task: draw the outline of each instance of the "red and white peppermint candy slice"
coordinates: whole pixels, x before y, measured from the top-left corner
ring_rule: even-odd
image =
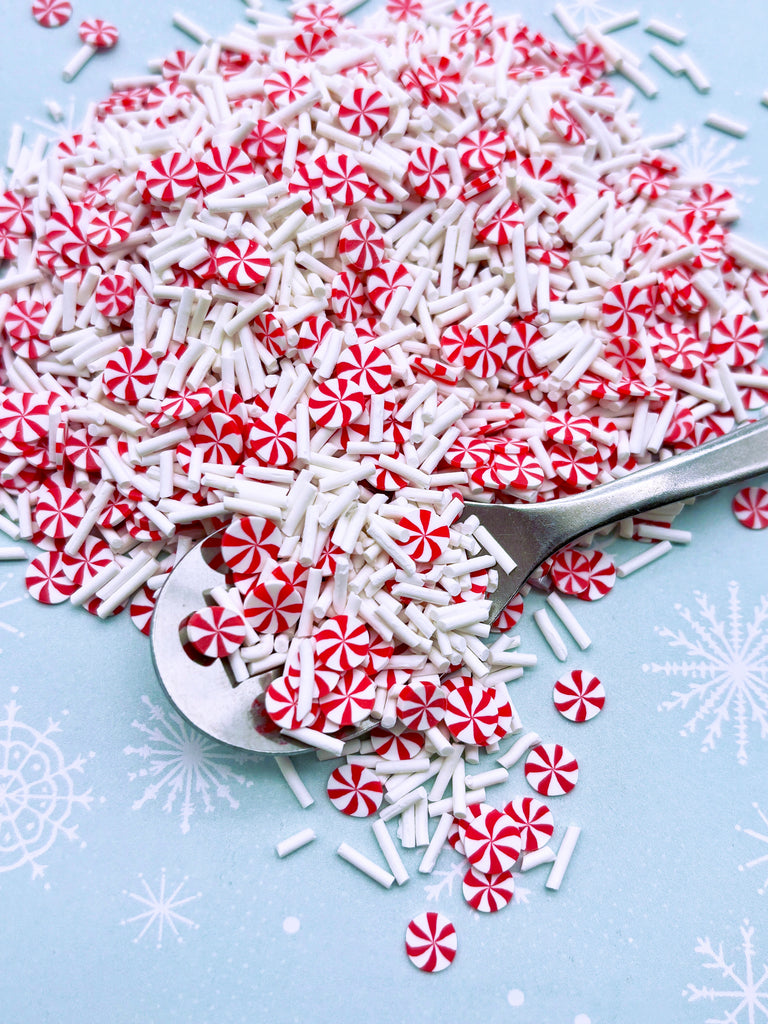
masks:
[[[580,600],[593,601],[602,598],[612,589],[616,581],[616,568],[613,559],[608,555],[599,551],[586,552],[588,560],[587,574],[588,584],[584,591],[576,595]]]
[[[88,536],[75,555],[64,554],[63,568],[66,575],[78,588],[95,576],[103,569],[115,560],[107,543],[96,536]]]
[[[335,375],[341,378],[345,378],[355,383],[364,394],[370,395],[382,393],[388,389],[392,379],[393,367],[389,358],[381,348],[372,342],[353,344],[341,353],[335,368]]]
[[[595,676],[578,669],[570,671],[554,684],[553,697],[555,707],[559,713],[572,722],[585,722],[595,717],[603,708],[605,701],[605,692],[602,682]]]
[[[477,469],[489,463],[493,449],[487,440],[467,435],[459,435],[451,446],[445,456],[445,461],[454,468],[469,469]]]
[[[411,920],[406,930],[405,943],[406,952],[410,960],[418,969],[430,973],[436,973],[445,969],[454,961],[457,948],[457,940],[455,928],[448,918],[434,910],[420,914]]]
[[[245,238],[238,238],[219,244],[214,251],[214,258],[218,275],[233,287],[247,289],[264,281],[269,273],[270,265],[269,255],[257,241]]]
[[[173,423],[178,423],[190,418],[203,410],[211,403],[213,396],[211,388],[204,386],[193,391],[183,390],[164,399],[160,403],[160,411],[149,418],[151,425],[157,428]]]
[[[32,213],[32,204],[31,199],[11,190],[0,193],[0,228],[4,229],[16,236],[24,236],[32,233],[34,224]]]
[[[11,347],[16,354],[25,359],[37,359],[51,350],[49,342],[40,340],[39,335],[48,313],[48,307],[43,303],[34,299],[19,299],[8,308],[4,325]]]
[[[411,288],[415,282],[405,265],[395,260],[387,260],[377,266],[368,276],[366,280],[366,294],[378,312],[384,313],[392,300],[397,290],[402,287]]]
[[[61,539],[69,537],[75,532],[85,512],[85,502],[78,492],[53,480],[49,480],[40,487],[33,515],[34,522],[45,535],[54,539]]]
[[[32,7],[32,14],[36,21],[43,27],[48,28],[59,27],[69,20],[72,14],[72,4],[67,0],[34,0]]]
[[[402,517],[396,524],[410,535],[399,546],[417,562],[432,562],[446,552],[450,539],[450,529],[433,510],[423,508]]]
[[[477,870],[487,874],[494,874],[511,869],[519,857],[522,847],[521,833],[516,824],[508,815],[494,808],[489,808],[476,815],[466,823],[463,836],[463,844],[466,857]]]
[[[366,664],[370,645],[370,633],[364,622],[352,616],[342,614],[327,619],[315,633],[316,659],[336,672],[343,672]]]
[[[530,353],[531,348],[542,336],[538,330],[533,324],[519,320],[515,320],[512,325],[512,329],[508,337],[508,367],[516,374],[525,380],[534,379],[539,375],[540,369],[533,359]]]
[[[409,729],[425,732],[443,720],[446,708],[446,698],[445,691],[439,686],[427,681],[417,681],[404,686],[396,700],[396,714],[399,721]]]
[[[554,470],[558,477],[571,487],[580,488],[585,488],[596,479],[601,469],[600,460],[597,452],[591,453],[580,452],[566,445],[553,445],[549,452],[551,462]]]
[[[753,530],[761,530],[768,527],[768,490],[761,487],[748,487],[740,490],[734,497],[732,501],[732,509],[735,516],[742,525]]]
[[[99,312],[108,319],[120,319],[132,309],[135,299],[135,282],[129,275],[116,271],[109,271],[101,276],[94,295],[94,302]]]
[[[390,113],[390,105],[380,90],[369,87],[359,87],[354,89],[343,98],[339,105],[338,120],[344,129],[359,138],[367,138],[382,130],[387,123]]]
[[[318,427],[326,427],[336,430],[347,425],[360,417],[365,407],[364,397],[354,383],[347,379],[335,378],[317,385],[310,395],[308,402],[309,416]]]
[[[213,145],[206,148],[202,155],[196,161],[197,172],[202,189],[207,194],[213,193],[242,180],[253,173],[253,165],[251,159],[242,149],[225,145]]]
[[[318,164],[322,171],[322,182],[329,197],[337,204],[344,206],[352,206],[361,202],[368,196],[371,184],[370,180],[360,164],[345,154],[336,154],[330,153],[318,159]]]
[[[519,796],[514,798],[504,806],[503,810],[515,823],[520,831],[524,853],[532,852],[545,846],[552,837],[554,830],[554,819],[550,809],[542,802],[530,796],[523,797]]]
[[[405,21],[411,18],[419,19],[423,14],[423,5],[420,0],[388,0],[385,9],[394,22],[400,22]]]
[[[629,174],[629,183],[638,196],[653,201],[657,200],[668,192],[671,184],[669,176],[668,169],[652,161],[638,164]]]
[[[238,419],[224,412],[209,412],[208,411],[200,421],[189,442],[189,448],[198,448],[202,450],[203,463],[212,463],[218,465],[234,465],[240,462],[244,449],[244,442],[241,423]],[[185,446],[183,444],[178,446],[177,453]]]
[[[537,489],[544,479],[545,474],[543,468],[527,448],[516,452],[509,450],[492,456],[492,464],[489,468],[496,479],[496,484],[491,486],[513,489],[519,491],[529,491]]]
[[[602,319],[605,329],[611,334],[625,336],[636,336],[642,328],[651,308],[647,289],[637,287],[628,282],[612,286],[605,294],[602,306]]]
[[[31,447],[43,438],[47,438],[48,426],[53,406],[50,400],[42,396],[28,392],[8,392],[0,402],[0,436],[21,450]]]
[[[514,228],[524,223],[523,213],[517,202],[511,201],[491,216],[489,220],[480,228],[476,230],[477,238],[495,245],[501,246],[510,244]]]
[[[99,18],[92,18],[84,20],[80,25],[78,32],[81,40],[85,43],[98,49],[111,49],[117,43],[119,36],[118,28],[111,23]]]
[[[131,218],[122,211],[110,208],[106,208],[93,211],[86,229],[87,239],[90,245],[94,248],[102,251],[106,251],[125,242],[132,230]]]
[[[464,683],[447,693],[446,711],[444,721],[451,735],[460,742],[484,746],[490,741],[498,726],[498,708],[493,692],[475,683],[468,684]]]
[[[741,367],[753,362],[759,357],[763,348],[763,339],[755,322],[743,314],[728,314],[713,324],[709,345],[710,351],[732,367]]]
[[[312,87],[311,79],[299,71],[280,70],[264,79],[264,93],[276,109],[283,107],[307,95]]]
[[[407,760],[417,757],[423,749],[425,744],[425,737],[419,733],[409,732],[404,732],[396,734],[382,728],[378,728],[371,731],[369,735],[375,753],[383,760]]]
[[[460,139],[456,146],[461,164],[468,169],[482,171],[497,167],[501,164],[507,153],[507,139],[504,132],[493,132],[487,129],[477,129]]]
[[[132,623],[136,626],[143,635],[149,636],[156,597],[158,592],[144,585],[131,601],[129,612]]]
[[[287,335],[285,325],[278,315],[271,311],[267,311],[257,315],[251,323],[251,327],[258,340],[262,343],[269,353],[279,358],[286,352],[287,344]]]
[[[243,644],[246,633],[245,621],[242,615],[230,609],[218,605],[203,608],[193,613],[186,622],[186,632],[188,640],[198,652],[208,657],[223,658],[233,653]]]
[[[289,44],[286,50],[286,57],[293,60],[313,63],[330,49],[332,36],[328,33],[319,33],[308,31],[301,31],[296,34]]]
[[[428,200],[438,200],[444,196],[451,183],[450,173],[447,161],[443,153],[438,147],[429,145],[421,145],[413,153],[408,164],[406,174],[413,190],[420,196]]]
[[[64,571],[63,562],[64,558],[63,553],[56,551],[44,551],[29,562],[25,571],[25,583],[28,591],[35,600],[44,604],[58,604],[66,601],[77,588],[75,584],[71,582]]]
[[[496,912],[505,907],[511,902],[514,894],[514,879],[511,871],[505,871],[494,874],[485,874],[472,866],[465,874],[462,885],[462,893],[467,903],[475,910],[486,913]]]
[[[461,357],[466,368],[478,377],[485,378],[493,376],[504,364],[507,358],[509,347],[506,336],[498,328],[485,325],[479,325],[470,329],[462,346]]]
[[[589,588],[589,580],[590,564],[588,556],[584,553],[571,548],[557,553],[551,560],[550,576],[555,587],[562,593],[577,597]]]
[[[245,615],[248,622],[257,633],[277,634],[286,632],[294,627],[298,621],[303,607],[303,597],[291,583],[270,574],[259,577],[259,581],[248,591],[243,602]]]
[[[104,444],[104,439],[92,436],[88,431],[87,426],[75,429],[68,429],[65,437],[63,454],[68,463],[75,468],[91,472],[100,471],[102,463],[98,455],[99,448]]]
[[[499,615],[492,627],[495,631],[502,632],[507,632],[514,628],[521,616],[523,611],[523,598],[518,594],[509,602]]]
[[[533,747],[526,758],[525,769],[526,781],[539,793],[544,796],[558,796],[566,794],[574,788],[578,778],[578,763],[572,753],[560,744],[544,743]]]
[[[345,270],[336,274],[331,281],[330,302],[332,311],[339,319],[353,324],[361,316],[365,306],[366,296],[363,280],[351,270]]]
[[[170,150],[153,159],[136,172],[136,186],[146,200],[170,204],[184,200],[199,184],[196,164],[189,155],[179,150]]]
[[[297,436],[295,424],[288,415],[276,411],[263,413],[252,421],[246,440],[247,453],[257,459],[261,465],[283,467],[288,466],[297,456]]]
[[[385,242],[381,231],[372,220],[358,218],[351,221],[344,226],[339,234],[338,249],[342,261],[354,269],[364,273],[369,272],[382,261],[385,248]]]
[[[154,385],[158,370],[158,363],[146,349],[130,346],[122,346],[110,357],[102,373],[102,386],[106,394],[115,401],[133,404],[140,399],[148,397]]]
[[[242,144],[244,150],[252,160],[258,163],[264,163],[270,160],[281,158],[284,152],[287,134],[285,129],[281,125],[275,124],[267,120],[259,119],[250,134]]]
[[[233,522],[221,533],[221,554],[228,568],[235,572],[245,575],[255,576],[270,562],[278,557],[282,536],[277,526],[270,521],[258,516],[249,516]]]
[[[270,720],[281,728],[290,730],[315,725],[318,720],[318,713],[315,707],[301,719],[297,716],[298,684],[296,677],[290,677],[283,675],[269,684],[264,694],[263,707]]]
[[[645,354],[640,342],[635,338],[612,335],[606,342],[602,354],[605,359],[622,372],[625,376],[632,377],[638,376],[643,370],[645,365]]]
[[[652,327],[648,333],[652,343],[654,352],[664,364],[674,371],[686,374],[691,373],[705,362],[706,350],[704,343],[688,328],[683,325],[664,322]]]
[[[589,418],[585,416],[577,416],[566,410],[560,410],[550,415],[544,422],[544,428],[546,436],[557,443],[571,446],[578,445],[589,439],[591,434],[592,424]]]
[[[577,120],[564,100],[557,100],[549,110],[549,119],[553,127],[564,142],[573,145],[581,145],[585,143],[587,136],[581,123]]]
[[[340,727],[357,725],[366,720],[374,708],[376,689],[373,680],[361,669],[354,669],[344,673],[333,690],[324,696],[319,698],[318,705],[327,722],[334,726]]]
[[[330,775],[327,785],[327,794],[333,806],[343,813],[355,817],[368,817],[378,811],[383,799],[383,784],[370,769],[357,764],[347,764],[336,768]]]
[[[462,47],[472,40],[479,40],[488,35],[493,27],[493,13],[488,5],[478,0],[469,0],[455,9],[452,14],[451,39],[458,47]]]

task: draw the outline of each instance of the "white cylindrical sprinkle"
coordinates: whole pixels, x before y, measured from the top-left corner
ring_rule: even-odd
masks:
[[[338,756],[342,756],[344,751],[344,741],[338,738],[310,728],[301,728],[294,730],[283,730],[284,734],[289,737],[297,740],[319,750]]]
[[[402,811],[418,802],[421,799],[425,799],[427,795],[426,791],[421,785],[406,794],[388,806],[380,810],[379,815],[382,820],[388,821],[402,813]]]
[[[710,112],[707,116],[704,122],[705,126],[709,127],[736,138],[741,138],[745,137],[750,127],[745,123],[716,112]]]
[[[591,639],[561,597],[557,593],[553,592],[547,596],[547,602],[573,638],[581,650],[586,650],[591,644]]]
[[[520,870],[524,872],[528,871],[544,864],[550,864],[554,862],[556,858],[555,851],[547,845],[524,855],[520,864]]]
[[[497,564],[504,572],[508,574],[512,573],[517,566],[517,564],[511,555],[485,527],[481,525],[475,528],[473,535],[478,542],[484,547],[488,554],[493,556]]]
[[[390,888],[395,881],[395,876],[385,870],[345,842],[342,842],[337,850],[337,855],[385,888]]]
[[[567,827],[565,835],[562,840],[550,873],[545,884],[548,889],[555,890],[559,889],[572,855],[581,830],[578,826],[571,825]]]
[[[461,758],[457,763],[454,769],[451,780],[452,792],[452,807],[453,815],[457,818],[467,818],[466,788],[465,783],[465,762]]]
[[[500,757],[496,759],[498,764],[504,768],[508,769],[518,762],[530,748],[540,742],[541,738],[536,732],[531,731],[525,734],[521,737]]]
[[[555,656],[561,661],[565,661],[567,657],[567,648],[550,617],[545,609],[539,609],[534,614],[534,619],[544,638],[550,647]]]
[[[686,32],[679,28],[664,22],[656,18],[651,18],[645,26],[646,32],[675,45],[680,45],[686,40]]]
[[[438,817],[444,813],[449,812],[456,816],[455,811],[455,805],[453,797],[451,797],[429,803],[429,817]],[[483,789],[466,792],[464,815],[466,818],[466,808],[480,804],[485,801],[486,791]]]
[[[282,858],[292,853],[305,846],[316,839],[316,834],[312,828],[306,828],[278,842],[275,848],[279,857]]]
[[[690,542],[693,534],[689,531],[670,527],[658,526],[648,523],[639,523],[635,531],[637,536],[644,539],[659,540],[667,540],[673,543],[679,543],[686,544]]]
[[[302,807],[306,808],[313,804],[314,801],[306,788],[299,775],[292,758],[286,755],[276,755],[275,762],[284,779]]]
[[[652,545],[643,553],[617,566],[616,573],[619,578],[623,578],[631,574],[656,560],[669,552],[672,548],[672,544],[668,541],[663,541],[659,543]]]
[[[467,790],[475,790],[501,784],[505,782],[508,778],[508,770],[501,765],[499,768],[492,769],[470,776],[465,776],[465,783]]]
[[[382,819],[378,817],[372,824],[372,830],[392,874],[398,885],[402,885],[409,880],[409,875],[386,825]]]
[[[421,873],[430,874],[434,868],[440,853],[445,844],[454,820],[452,813],[446,812],[441,815],[432,837],[419,864],[418,871]]]

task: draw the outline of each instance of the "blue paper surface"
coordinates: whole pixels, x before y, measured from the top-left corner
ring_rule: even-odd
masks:
[[[551,688],[563,670],[531,622],[540,597],[526,604],[522,649],[538,655],[538,665],[509,689],[523,722],[578,755],[581,776],[574,792],[554,803],[557,844],[569,823],[582,826],[581,836],[560,892],[545,890],[546,867],[519,876],[513,905],[496,915],[478,915],[461,898],[461,858],[446,849],[431,877],[417,873],[418,854],[406,858],[411,881],[384,892],[334,855],[343,840],[380,862],[369,824],[339,815],[324,796],[330,766],[304,756],[297,765],[316,803],[306,811],[298,806],[270,759],[234,752],[206,739],[175,716],[157,684],[146,640],[124,616],[104,623],[68,606],[42,607],[26,596],[21,564],[0,564],[0,897],[3,923],[2,1018],[6,1023],[108,1021],[120,1024],[251,1021],[352,1024],[458,1020],[532,1024],[700,1024],[706,1021],[754,1022],[768,1019],[768,603],[766,533],[743,530],[730,512],[733,487],[687,509],[675,525],[693,531],[693,541],[623,582],[603,601],[575,609],[594,644],[581,655],[570,642],[568,664],[598,674],[608,691],[604,712],[587,726],[565,722],[552,707]],[[644,57],[643,67],[659,84],[658,98],[634,103],[649,134],[681,123],[693,129],[679,150],[682,160],[736,190],[743,215],[738,232],[766,245],[768,222],[761,185],[768,148],[768,112],[758,101],[768,82],[764,59],[768,12],[763,4],[677,0],[664,9],[642,0],[640,24],[615,37]],[[190,44],[170,23],[176,5],[160,0],[102,0],[58,30],[42,30],[22,2],[0,10],[0,154],[13,120],[46,118],[42,100],[74,101],[73,125],[89,102],[107,94],[111,77],[141,73],[147,59]],[[414,970],[402,950],[406,923],[424,909],[438,909],[454,922],[459,950],[450,970],[430,977]],[[666,73],[645,56],[657,41],[641,29],[654,16],[687,30],[686,47],[713,81],[708,96]],[[87,14],[112,19],[123,33],[117,49],[94,59],[71,86],[61,83],[60,69],[78,46],[76,25]],[[231,27],[244,10],[235,0],[184,0],[182,10],[215,32]],[[736,142],[701,125],[712,109],[750,123],[748,138]],[[318,841],[283,861],[275,855],[275,842],[310,825]],[[515,5],[531,26],[560,39],[563,33],[539,4]],[[605,19],[619,8],[588,2],[565,4],[577,22]],[[493,796],[496,804],[529,791],[520,764]]]

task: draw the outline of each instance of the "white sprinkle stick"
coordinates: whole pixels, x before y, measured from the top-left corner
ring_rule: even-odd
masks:
[[[20,546],[6,546],[4,547],[0,547],[0,561],[7,561],[26,560],[28,555],[24,548]]]
[[[556,858],[555,852],[550,846],[545,846],[524,855],[520,865],[520,870],[524,872],[532,869],[547,863],[553,863]]]
[[[576,39],[581,33],[579,26],[573,19],[563,3],[555,3],[553,10],[553,15],[562,28],[565,33],[573,39]]]
[[[302,807],[306,808],[313,804],[314,800],[304,785],[291,758],[285,755],[276,755],[275,761],[286,782]]]
[[[499,768],[492,769],[469,776],[465,777],[466,790],[475,790],[504,783],[508,778],[508,770],[501,765]]]
[[[672,544],[668,541],[664,541],[650,546],[647,550],[617,567],[616,571],[618,578],[623,578],[646,566],[669,552],[672,548]]]
[[[312,828],[306,828],[278,842],[275,848],[278,856],[282,858],[298,850],[316,839],[316,834]]]
[[[704,125],[736,138],[741,138],[745,137],[750,127],[745,123],[715,112],[711,112],[704,121]]]
[[[402,885],[409,880],[409,875],[385,823],[382,819],[378,818],[372,824],[372,830],[390,869],[398,885]]]
[[[518,762],[530,748],[540,742],[541,738],[536,732],[531,731],[526,733],[515,742],[501,757],[497,758],[497,763],[507,770]]]
[[[565,835],[562,840],[550,873],[545,884],[548,889],[555,890],[559,889],[581,831],[579,826],[571,825],[567,827]]]
[[[680,59],[686,75],[697,90],[702,93],[709,92],[711,85],[709,79],[690,56],[688,53],[682,53]]]
[[[610,33],[636,24],[640,19],[640,12],[636,10],[618,14],[598,24],[598,30],[603,33]]]
[[[395,876],[382,868],[343,841],[337,849],[337,855],[385,888],[390,888],[395,881]]]
[[[555,656],[561,661],[565,661],[567,657],[567,648],[550,617],[545,609],[539,609],[534,614],[534,619],[544,638],[550,647]]]
[[[686,40],[686,32],[683,30],[654,18],[649,21],[644,28],[646,32],[675,45],[680,45]]]
[[[591,640],[589,636],[580,624],[561,596],[553,591],[547,598],[547,602],[576,642],[581,650],[586,650],[591,644]]]
[[[434,868],[440,853],[446,841],[454,820],[452,813],[446,812],[441,815],[432,837],[425,851],[418,868],[420,873],[430,874]]]
[[[654,60],[663,68],[671,74],[677,76],[682,75],[685,69],[679,57],[660,45],[654,45],[649,51],[649,56]]]
[[[495,560],[501,569],[508,574],[513,572],[517,564],[509,553],[484,526],[478,525],[473,532],[475,538]]]

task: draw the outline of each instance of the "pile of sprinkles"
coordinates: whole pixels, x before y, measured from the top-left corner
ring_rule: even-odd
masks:
[[[201,47],[153,62],[148,75],[91,106],[76,134],[17,146],[10,177],[0,191],[0,341],[0,532],[39,548],[26,573],[29,592],[42,603],[71,602],[104,619],[125,609],[147,634],[155,596],[180,558],[199,540],[214,534],[227,573],[179,628],[191,658],[224,658],[234,679],[259,683],[253,728],[279,730],[342,762],[329,773],[328,798],[343,814],[370,819],[387,869],[343,842],[337,854],[387,888],[409,877],[387,823],[395,820],[401,848],[424,848],[418,871],[430,873],[446,843],[467,857],[463,896],[476,911],[496,912],[513,900],[514,872],[551,864],[547,887],[559,888],[580,830],[570,825],[554,850],[554,817],[545,802],[525,794],[494,808],[485,797],[521,761],[528,786],[547,800],[563,797],[577,784],[578,760],[563,744],[525,730],[506,688],[536,661],[511,633],[524,609],[520,596],[490,625],[490,599],[507,555],[464,509],[464,502],[540,502],[583,491],[721,435],[757,415],[768,399],[768,371],[759,363],[768,322],[768,253],[731,231],[736,205],[728,190],[685,178],[668,148],[678,135],[643,137],[628,92],[616,93],[605,77],[619,59],[600,31],[564,47],[483,4],[389,0],[385,9],[356,26],[338,5],[309,2],[284,19],[262,11],[218,41],[182,19]],[[589,538],[551,557],[530,582],[581,650],[591,642],[563,597],[592,601],[690,535],[673,527],[680,504],[617,525],[615,532],[642,551],[619,566]],[[442,971],[456,955],[455,929],[433,912],[410,922],[405,949],[418,968]],[[587,671],[573,668],[553,685],[554,706],[570,722],[589,722],[605,705],[604,685]],[[115,27],[93,18],[79,27],[84,45],[64,76],[118,39]],[[746,487],[733,503],[738,519],[752,529],[768,526],[768,495]],[[559,629],[543,607],[533,618],[560,661],[569,654]],[[69,18],[69,3],[37,1],[33,13],[48,28]],[[276,763],[303,807],[313,802],[289,757]],[[306,829],[276,844],[282,858],[316,838]],[[497,767],[469,773],[483,754],[497,755]],[[364,738],[346,736],[371,717],[378,726]]]

